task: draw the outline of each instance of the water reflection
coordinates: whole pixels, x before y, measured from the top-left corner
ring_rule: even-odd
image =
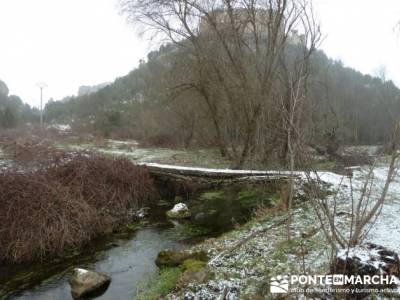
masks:
[[[139,230],[132,240],[120,240],[114,241],[119,245],[109,250],[108,250],[102,259],[94,263],[89,263],[78,266],[105,273],[112,277],[112,281],[106,293],[96,299],[112,300],[123,299],[134,299],[138,288],[143,285],[147,278],[154,275],[158,269],[154,263],[157,253],[165,248],[176,249],[181,248],[183,244],[170,239],[163,233],[165,229],[161,228],[152,227]],[[61,277],[32,290],[24,292],[23,294],[13,299],[47,300],[72,299],[70,292],[70,287],[67,281],[67,274],[63,274]]]

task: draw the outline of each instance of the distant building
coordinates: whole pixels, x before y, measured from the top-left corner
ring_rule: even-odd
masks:
[[[231,18],[226,10],[214,10],[211,14],[212,21],[203,17],[199,25],[199,33],[205,33],[215,31],[211,26],[216,26],[218,30],[232,30]],[[235,20],[239,20],[235,22],[236,26],[240,25],[240,29],[245,32],[249,33],[253,30],[254,22],[250,19],[248,10],[244,9],[235,9],[233,12]],[[264,9],[257,9],[255,16],[255,25],[262,30],[258,31],[262,32],[263,27],[267,30],[267,22],[269,15],[269,11]]]
[[[306,41],[305,40],[305,36],[304,34],[300,34],[299,35],[298,30],[291,30],[291,32],[288,37],[288,41],[290,44],[297,45],[304,45]]]
[[[235,9],[233,12],[235,20],[235,29],[242,30],[244,35],[248,34],[250,41],[253,39],[254,29],[255,25],[257,28],[258,38],[263,39],[267,37],[269,24],[268,20],[271,14],[274,14],[270,10],[262,9],[256,9],[255,17],[251,18],[249,16],[250,13],[245,9]],[[229,33],[232,29],[231,19],[226,10],[216,10],[211,13],[211,21],[203,17],[199,25],[199,33],[201,34],[214,33],[216,27],[219,32],[224,32],[224,28]],[[296,30],[292,30],[288,35],[288,43],[295,45],[305,44],[305,36]],[[285,32],[284,24],[280,30],[280,34],[283,36]]]

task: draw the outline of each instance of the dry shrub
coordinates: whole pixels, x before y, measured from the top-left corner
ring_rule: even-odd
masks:
[[[148,172],[147,168],[135,165],[131,161],[122,158],[116,159],[111,159],[106,157],[100,156],[79,155],[69,162],[69,163],[48,171],[52,177],[65,186],[73,187],[72,192],[75,197],[83,197],[87,203],[96,208],[101,212],[122,217],[119,215],[128,209],[136,209],[143,203],[147,203],[153,198],[155,191],[152,180]]]
[[[132,211],[139,208],[154,199],[154,190],[152,181],[146,168],[135,165],[128,160],[120,159],[112,159],[96,156],[87,156],[79,155],[66,164],[34,172],[20,173],[13,171],[6,173],[0,174],[0,260],[7,263],[26,262],[47,257],[52,257],[64,255],[66,250],[71,251],[81,247],[92,239],[115,228],[132,217]]]
[[[38,167],[43,166],[43,167],[52,166],[56,165],[60,163],[64,160],[71,156],[71,155],[64,151],[54,148],[51,143],[45,140],[40,140],[33,138],[16,138],[3,143],[2,147],[5,153],[7,158],[23,166],[34,166]]]
[[[103,148],[108,146],[108,140],[101,136],[97,136],[93,138],[93,143],[96,147],[100,148],[101,147]]]
[[[253,213],[255,219],[258,220],[264,220],[267,218],[288,209],[284,207],[284,206],[280,204],[276,206],[273,206],[265,204],[259,204],[255,209]]]
[[[366,153],[353,153],[351,154],[347,154],[339,156],[337,160],[345,166],[347,166],[345,167],[351,166],[372,165],[374,161],[374,158]]]

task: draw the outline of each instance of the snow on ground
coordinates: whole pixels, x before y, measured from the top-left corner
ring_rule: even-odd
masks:
[[[139,148],[135,148],[130,150],[106,149],[96,149],[100,152],[106,154],[118,156],[124,156],[138,162],[148,162],[161,160],[170,157],[180,152],[176,150],[166,149],[155,149]]]
[[[266,285],[273,276],[289,274],[302,274],[305,267],[306,272],[315,273],[325,272],[328,259],[324,242],[323,234],[317,230],[315,219],[310,217],[310,209],[306,206],[297,208],[294,213],[292,226],[294,230],[292,244],[286,241],[286,216],[282,214],[277,214],[266,218],[254,219],[247,224],[216,239],[210,239],[194,247],[197,250],[206,251],[211,259],[208,265],[209,270],[213,275],[210,280],[200,283],[191,282],[180,292],[170,294],[167,298],[171,300],[182,299],[219,299],[224,290],[228,292],[226,299],[253,299],[262,290],[269,289]],[[302,233],[314,231],[312,236],[306,239],[301,239]]]
[[[208,240],[194,248],[206,250],[211,258],[208,267],[213,274],[213,279],[200,283],[190,283],[180,292],[170,294],[167,299],[217,299],[227,290],[229,295],[225,299],[250,299],[262,290],[272,276],[291,274],[301,274],[305,271],[310,274],[324,274],[328,271],[329,251],[324,236],[311,206],[309,202],[294,209],[292,228],[295,242],[289,244],[286,240],[286,225],[281,222],[285,215],[274,215],[268,218],[251,221],[244,226],[224,235],[220,238]],[[390,188],[386,204],[378,220],[374,225],[366,241],[386,247],[398,252],[400,248],[400,180],[396,178]],[[338,191],[337,200],[338,210],[351,213],[351,184],[354,191],[354,199],[358,199],[361,189],[369,171],[368,167],[353,168],[353,175],[351,182],[349,177],[328,172],[319,172],[313,176],[318,177],[330,185],[331,191]],[[389,164],[382,162],[374,170],[374,183],[371,198],[373,202],[378,198],[385,182]],[[336,217],[337,222],[344,228],[349,224],[349,213]],[[251,172],[251,170],[243,171],[219,169],[212,169],[213,172]],[[361,248],[355,253],[369,259],[374,253],[364,253]],[[196,168],[194,170],[211,172],[209,169]],[[156,167],[164,167],[157,163]],[[302,173],[295,173],[299,175],[306,176]]]
[[[117,140],[109,139],[108,142],[109,143],[116,145],[132,145],[137,146],[140,144],[135,140]]]
[[[100,141],[96,144],[95,142],[77,143],[61,143],[57,145],[60,148],[65,150],[98,152],[104,154],[112,156],[125,157],[139,163],[159,163],[175,165],[210,167],[226,167],[231,163],[225,159],[221,158],[218,151],[214,149],[194,149],[189,151],[185,150],[166,148],[150,148],[140,147],[138,142],[134,140],[116,140],[108,139],[106,140]]]
[[[385,204],[377,220],[371,229],[367,237],[367,241],[389,248],[397,252],[400,252],[400,180],[399,176],[396,176],[389,189]],[[351,203],[350,182],[349,178],[334,174],[320,177],[325,181],[332,184],[333,188],[337,187],[342,179],[342,182],[339,193],[338,202],[340,202],[341,209],[351,213]],[[371,196],[372,204],[379,197],[384,186],[387,177],[388,167],[387,163],[379,163],[373,171],[373,186]],[[369,171],[369,167],[361,167],[353,172],[352,182],[354,190],[354,198],[356,202],[360,195],[360,190],[364,183]]]
[[[46,127],[49,129],[54,129],[61,132],[70,132],[71,130],[71,126],[68,124],[53,124]]]
[[[372,228],[368,237],[368,241],[387,247],[395,251],[399,251],[400,247],[400,179],[397,175],[395,179],[391,184],[385,205],[382,210],[381,214]],[[318,176],[322,181],[330,184],[333,191],[339,190],[337,199],[339,207],[342,211],[351,212],[351,198],[350,187],[352,183],[354,192],[353,196],[356,202],[360,194],[360,191],[369,172],[369,167],[353,167],[353,177],[351,183],[349,177],[329,172],[319,172],[311,176],[315,178]],[[256,174],[260,177],[273,175],[289,175],[291,172],[279,171],[267,171],[245,170],[195,168],[153,163],[142,163],[148,166],[176,170],[182,170],[212,173],[223,173],[249,175]],[[375,168],[373,172],[373,189],[371,199],[376,200],[379,196],[385,183],[388,170],[388,164],[384,162],[380,162]],[[294,172],[295,175],[305,178],[304,172]]]
[[[139,147],[139,143],[134,140],[116,140],[108,139],[110,140],[105,140],[104,145],[98,146],[90,143],[84,144],[78,144],[60,145],[61,148],[66,148],[67,150],[82,151],[92,151],[114,156],[126,157],[137,162],[149,162],[162,161],[167,159],[175,155],[181,155],[186,152],[182,151],[164,148],[143,148]]]
[[[358,246],[353,248],[347,249],[342,249],[338,252],[337,257],[343,259],[341,260],[346,261],[346,259],[350,258],[354,259],[355,258],[360,261],[361,264],[365,265],[369,265],[376,269],[382,269],[386,264],[387,263],[381,260],[381,256],[380,249],[370,249],[362,245],[360,246],[361,245]]]
[[[372,242],[389,248],[400,254],[400,185],[399,176],[396,176],[395,180],[391,184],[386,202],[379,217],[373,227],[367,239]],[[388,167],[381,166],[374,171],[375,177],[375,181],[379,191],[383,189],[388,169]],[[377,188],[374,193],[378,193]]]
[[[9,160],[4,157],[4,154],[1,148],[0,149],[0,173],[4,171],[5,171],[13,166],[13,162]]]
[[[270,171],[266,171],[248,170],[244,170],[222,169],[218,169],[193,167],[189,167],[173,165],[156,163],[150,163],[144,162],[140,164],[150,167],[162,168],[167,169],[175,170],[196,171],[200,172],[222,174],[222,173],[227,174],[251,175],[254,174],[263,174],[267,175],[271,174],[275,175],[276,174],[286,173],[288,172]]]
[[[344,152],[355,153],[365,153],[369,155],[375,155],[382,146],[376,145],[360,145],[356,146],[349,146],[345,147]]]
[[[283,223],[279,224],[285,216],[279,214],[265,219],[255,219],[248,224],[219,238],[204,242],[196,247],[207,251],[212,259],[209,267],[216,274],[213,279],[201,284],[189,284],[184,296],[185,299],[217,299],[225,289],[229,289],[229,299],[237,299],[244,294],[251,296],[265,284],[271,276],[287,274],[299,274],[304,272],[303,267],[310,273],[325,273],[327,269],[328,255],[324,236],[309,202],[303,206],[295,208],[292,227],[295,240],[301,240],[301,244],[286,244],[286,228]],[[247,176],[268,177],[272,175],[290,175],[290,172],[278,171],[235,170],[220,168],[196,168],[157,163],[161,161],[166,161],[175,155],[184,155],[185,151],[165,149],[151,149],[138,148],[136,141],[124,141],[108,140],[108,147],[80,146],[79,150],[90,149],[112,155],[124,156],[148,166],[161,168],[213,173],[227,173]],[[387,202],[368,237],[369,241],[396,251],[400,252],[400,181],[397,177],[390,188]],[[338,210],[351,213],[350,178],[330,172],[319,172],[311,176],[318,177],[329,185],[332,191],[338,190]],[[374,190],[372,196],[376,198],[384,185],[388,168],[388,163],[382,162],[374,169]],[[355,200],[368,173],[368,168],[364,167],[352,168],[353,174],[352,182],[355,192]],[[336,218],[345,226],[347,215]],[[306,175],[302,172],[294,172],[293,174],[304,179]],[[0,169],[9,162],[2,160],[0,152]],[[181,295],[170,295],[168,299],[182,299]],[[306,239],[302,239],[303,233],[315,232]],[[246,240],[242,245],[237,243]],[[307,250],[303,254],[303,248]]]

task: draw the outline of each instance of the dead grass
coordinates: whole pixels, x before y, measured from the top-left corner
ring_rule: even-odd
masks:
[[[17,263],[64,255],[66,250],[71,251],[79,248],[94,238],[107,232],[111,231],[131,218],[133,211],[145,205],[154,199],[155,192],[151,178],[146,168],[137,166],[125,159],[113,159],[97,156],[81,155],[72,158],[69,162],[34,171],[21,173],[16,171],[10,171],[0,174],[0,262]]]

